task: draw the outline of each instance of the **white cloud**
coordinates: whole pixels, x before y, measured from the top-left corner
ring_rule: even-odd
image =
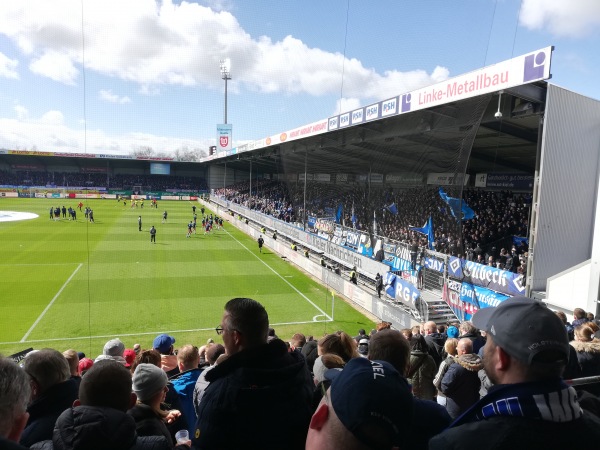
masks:
[[[28,111],[24,106],[16,104],[13,108],[16,113],[18,119],[21,120],[27,120],[27,119],[29,115]]]
[[[100,90],[99,95],[102,100],[104,100],[108,102],[121,104],[130,103],[131,99],[127,96],[123,96],[121,97],[117,96],[119,95],[113,94],[111,90]]]
[[[19,79],[19,75],[16,69],[18,65],[18,60],[10,59],[0,51],[0,77],[12,79]]]
[[[580,38],[596,32],[600,23],[600,1],[596,0],[578,0],[574,1],[558,0],[523,0],[520,17],[520,21],[522,25],[530,29],[537,30],[546,30],[555,36]]]
[[[202,86],[220,89],[219,61],[230,57],[232,64],[232,91],[239,90],[241,85],[257,92],[297,94],[307,93],[316,96],[340,92],[342,67],[344,75],[343,96],[365,99],[376,99],[391,92],[401,92],[437,82],[449,72],[445,69],[435,69],[431,75],[424,71],[404,72],[391,71],[379,74],[372,69],[364,67],[360,61],[308,46],[291,35],[276,43],[265,37],[253,39],[227,9],[229,1],[207,1],[213,9],[196,3],[147,0],[113,0],[74,2],[70,0],[29,0],[25,2],[9,2],[0,9],[0,32],[12,40],[30,61],[30,69],[38,74],[66,84],[75,84],[85,57],[85,68],[98,74],[138,83],[141,93],[153,94],[160,85]],[[81,31],[82,20],[84,24],[84,37]]]
[[[68,55],[49,50],[38,58],[33,59],[29,67],[32,72],[37,74],[68,85],[74,85],[79,72],[74,66],[74,62]]]
[[[360,107],[361,103],[360,99],[356,98],[343,98],[337,100],[335,109],[331,115],[335,115],[343,112],[352,111]]]
[[[63,114],[59,111],[52,110],[47,112],[41,117],[40,122],[42,124],[54,126],[60,126],[64,124],[64,118]]]

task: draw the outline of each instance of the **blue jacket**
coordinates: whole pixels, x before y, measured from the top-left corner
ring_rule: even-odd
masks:
[[[193,401],[194,388],[199,377],[202,371],[201,369],[193,369],[181,373],[170,379],[174,389],[177,393],[181,402],[182,409],[181,413],[185,416],[188,426],[188,431],[192,437],[195,429],[195,423],[197,419]]]

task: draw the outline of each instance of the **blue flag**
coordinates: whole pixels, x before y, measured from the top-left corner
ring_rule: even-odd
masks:
[[[449,197],[440,186],[439,190],[439,194],[442,199],[450,208],[451,213],[456,219],[460,218],[463,220],[467,220],[471,219],[475,217],[475,212],[469,207],[465,201],[461,201],[461,199]]]
[[[417,232],[426,235],[428,239],[428,248],[433,251],[433,243],[435,239],[434,236],[434,229],[431,215],[428,220],[424,226],[420,228],[418,227],[410,227],[409,225],[409,230]]]
[[[391,204],[385,207],[385,209],[389,211],[391,213],[395,215],[399,214],[398,213],[398,210],[396,205],[394,204],[396,203],[391,203]]]

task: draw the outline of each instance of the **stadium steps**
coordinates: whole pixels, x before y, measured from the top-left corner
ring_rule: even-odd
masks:
[[[437,324],[446,324],[449,322],[457,321],[458,319],[446,302],[441,298],[440,294],[425,290],[421,290],[421,298],[427,303],[428,309],[428,320],[433,321]]]

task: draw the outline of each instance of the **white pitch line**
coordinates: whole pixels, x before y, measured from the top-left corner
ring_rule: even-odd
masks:
[[[256,254],[249,249],[226,230],[225,230],[227,234],[239,244],[254,256],[280,278],[287,284],[302,297],[307,301],[315,308],[324,316],[331,321],[331,317],[328,315],[320,308],[288,281],[280,274],[256,255]]]
[[[90,336],[84,336],[60,338],[55,338],[32,340],[28,340],[27,343],[38,343],[51,342],[66,341],[81,340],[107,338],[111,339],[119,337],[141,336],[148,335],[157,335],[163,333],[171,334],[207,331],[214,331],[216,328],[209,328],[188,329],[180,330],[162,330],[149,332],[145,332],[121,334],[100,335]],[[296,325],[318,323],[327,323],[332,321],[331,319],[325,320],[314,320],[315,318],[310,321],[286,322],[269,324],[273,327],[287,325]],[[3,345],[10,345],[22,343],[24,341],[16,341],[12,342],[0,342]],[[316,317],[321,317],[321,315],[317,315]]]
[[[83,264],[81,262],[71,275],[62,286],[51,301],[30,328],[21,340],[21,343],[25,342],[28,337],[44,316],[59,296],[79,270]]]

